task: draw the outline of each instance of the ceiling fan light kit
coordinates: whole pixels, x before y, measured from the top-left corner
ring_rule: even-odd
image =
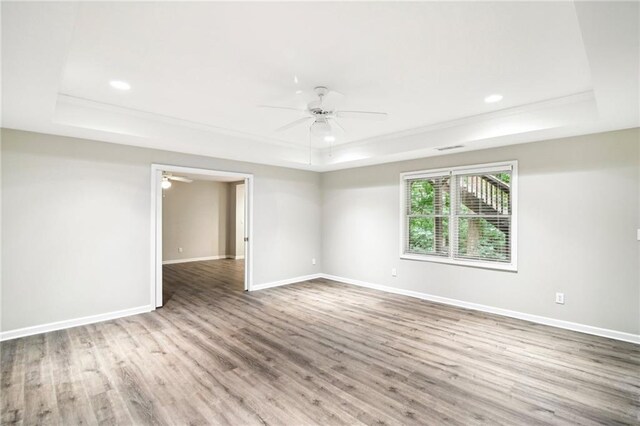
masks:
[[[310,126],[310,132],[315,136],[324,137],[332,133],[332,129],[327,120],[328,119],[319,119],[321,120],[316,119]]]

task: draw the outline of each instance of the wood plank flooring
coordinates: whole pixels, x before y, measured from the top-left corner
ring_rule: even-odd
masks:
[[[527,425],[544,424],[640,424],[640,346],[323,280],[317,280],[251,293],[242,292],[242,261],[218,260],[165,266],[165,307],[151,313],[3,342],[1,346],[1,424],[146,424],[313,425],[376,424],[380,425],[497,424]]]

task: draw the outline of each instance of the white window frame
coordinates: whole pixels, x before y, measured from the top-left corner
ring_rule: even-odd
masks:
[[[406,172],[400,174],[400,244],[399,251],[401,259],[441,263],[498,270],[517,272],[517,239],[518,217],[518,160],[509,161],[462,166]],[[453,257],[454,225],[455,194],[450,193],[451,201],[450,216],[449,220],[450,250],[449,256],[409,253],[405,253],[407,217],[406,212],[406,181],[412,179],[449,174],[452,178],[456,175],[474,173],[479,173],[503,170],[507,168],[511,168],[510,196],[511,200],[511,216],[510,245],[511,255],[509,263],[483,260],[469,260],[457,259]]]

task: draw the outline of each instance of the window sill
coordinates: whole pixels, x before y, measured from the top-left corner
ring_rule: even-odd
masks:
[[[453,259],[446,257],[424,255],[404,253],[400,255],[400,259],[431,262],[455,265],[485,269],[504,271],[517,272],[517,264],[513,263],[507,263],[489,262]]]

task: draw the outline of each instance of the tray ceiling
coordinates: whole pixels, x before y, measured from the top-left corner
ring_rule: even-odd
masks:
[[[627,84],[626,109],[615,112],[601,108],[614,96],[608,76],[637,70],[638,23],[627,16],[638,4],[574,4],[570,2],[523,3],[519,2],[335,3],[180,3],[174,2],[3,3],[3,126],[250,161],[324,170],[442,153],[434,148],[457,144],[473,149],[559,136],[637,126],[638,81],[625,74],[616,84]],[[390,115],[382,122],[342,118],[343,131],[331,146],[314,140],[309,164],[309,136],[304,125],[281,133],[273,130],[302,116],[296,111],[260,109],[257,105],[266,104],[305,108],[318,84],[343,93],[341,109],[384,111]],[[113,80],[125,80],[131,90],[116,90],[108,84]],[[496,92],[504,96],[501,102],[487,104],[483,98]]]

